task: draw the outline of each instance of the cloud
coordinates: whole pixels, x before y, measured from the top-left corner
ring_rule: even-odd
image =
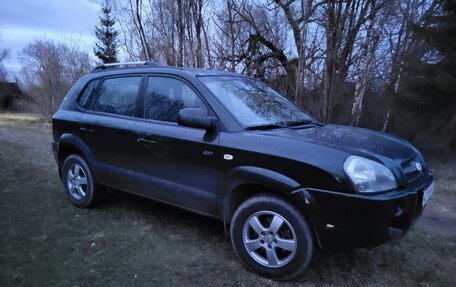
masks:
[[[12,1],[1,1],[0,8],[0,27],[34,28],[44,30],[57,30],[84,33],[82,34],[92,33],[93,27],[97,22],[97,14],[99,7],[95,4],[91,3],[87,0],[42,0],[38,1],[28,0],[16,0]]]
[[[36,1],[32,0],[6,0],[0,2],[0,48],[10,50],[11,54],[11,58],[5,63],[7,68],[17,72],[20,66],[18,56],[21,50],[29,43],[35,39],[50,39],[60,42],[75,42],[90,53],[95,40],[93,32],[94,26],[98,24],[98,20],[99,6],[86,0],[40,0]]]

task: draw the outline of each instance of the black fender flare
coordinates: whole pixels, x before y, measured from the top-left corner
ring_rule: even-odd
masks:
[[[85,142],[78,137],[73,134],[69,133],[65,133],[63,134],[62,134],[58,142],[58,158],[60,159],[61,154],[62,150],[66,147],[71,147],[77,149],[81,154],[87,161],[90,167],[92,167],[94,174],[95,170],[96,162],[92,152]],[[61,173],[60,171],[62,163],[59,162],[59,174]]]
[[[238,187],[244,184],[251,184],[262,185],[280,192],[280,194],[289,194],[294,190],[298,189],[301,185],[297,182],[287,176],[275,171],[253,166],[241,166],[231,169],[226,175],[221,187],[221,193],[218,202],[218,207],[219,213],[223,219],[224,223],[228,223],[232,217],[230,203],[232,195]]]
[[[319,245],[321,246],[319,235],[319,231],[315,225],[318,221],[318,206],[315,200],[309,192],[301,184],[289,177],[280,173],[270,170],[258,167],[250,166],[241,166],[233,169],[228,172],[223,184],[222,189],[221,198],[218,202],[218,209],[223,220],[225,231],[227,235],[227,226],[231,220],[231,198],[235,191],[240,185],[247,184],[253,184],[262,185],[278,191],[278,195],[282,195],[288,198],[302,211],[308,222]]]

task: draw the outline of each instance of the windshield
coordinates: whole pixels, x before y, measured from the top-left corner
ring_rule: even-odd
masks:
[[[247,128],[260,126],[269,127],[279,127],[283,125],[314,122],[312,118],[302,110],[278,93],[259,80],[244,77],[222,76],[206,76],[199,78],[204,85],[211,91],[234,116],[240,122]]]

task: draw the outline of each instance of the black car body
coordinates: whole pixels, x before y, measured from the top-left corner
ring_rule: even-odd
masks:
[[[247,77],[224,72],[196,69],[165,67],[146,62],[132,67],[102,67],[81,78],[69,92],[53,119],[53,148],[62,180],[64,160],[73,154],[80,155],[87,164],[97,185],[111,187],[161,201],[222,220],[226,224],[230,224],[236,211],[247,199],[260,194],[268,194],[283,199],[299,211],[311,230],[312,240],[322,249],[354,248],[379,245],[404,234],[420,215],[432,191],[433,178],[418,150],[404,140],[388,134],[354,127],[321,124],[309,117],[306,121],[287,124],[245,126],[226,106],[205,83],[205,77],[224,77],[231,80]],[[156,107],[148,107],[144,97],[148,94],[151,77],[158,86],[167,81],[182,84],[188,90],[197,95],[207,112],[203,114],[200,108],[194,107],[179,111],[176,121],[162,121],[145,117],[146,112],[157,114]],[[137,86],[137,99],[130,105],[128,114],[117,113],[115,106],[112,110],[95,111],[94,100],[106,80],[133,77]],[[371,164],[386,167],[394,176],[396,184],[388,190],[361,192],[345,170],[352,168],[361,168],[358,174],[369,176]],[[248,267],[266,276],[287,280],[295,276],[294,271],[263,270],[246,261],[237,251]],[[275,242],[275,237],[265,238],[261,241]],[[351,161],[362,160],[350,166]],[[257,251],[255,255],[267,253]],[[254,105],[263,105],[261,101]]]

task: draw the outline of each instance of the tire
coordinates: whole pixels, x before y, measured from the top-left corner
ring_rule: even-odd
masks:
[[[233,216],[230,228],[231,241],[235,251],[245,266],[249,269],[265,277],[277,280],[290,280],[303,273],[310,264],[314,250],[313,237],[308,224],[300,211],[284,199],[271,195],[257,195],[248,199],[239,206]]]
[[[93,206],[99,203],[102,196],[101,191],[94,179],[93,174],[85,160],[78,155],[74,154],[67,157],[64,162],[62,168],[62,180],[67,196],[71,203],[78,207],[86,208],[87,207]]]

